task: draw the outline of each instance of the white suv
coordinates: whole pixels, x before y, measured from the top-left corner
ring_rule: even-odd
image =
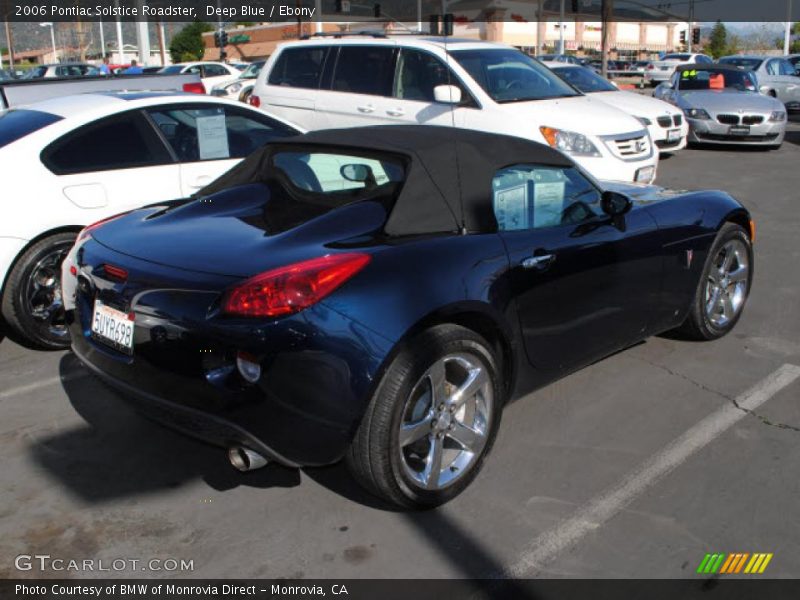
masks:
[[[509,46],[478,41],[443,38],[359,38],[317,38],[284,44],[272,55],[259,75],[249,102],[309,130],[387,124],[424,124],[454,126],[518,136],[549,144],[574,158],[585,170],[598,179],[650,183],[655,179],[658,157],[648,133],[637,119],[603,102],[583,95],[534,59]]]

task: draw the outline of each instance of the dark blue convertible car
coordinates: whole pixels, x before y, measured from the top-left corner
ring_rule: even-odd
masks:
[[[387,500],[405,507],[437,506],[460,493],[477,474],[496,436],[504,403],[651,335],[675,329],[692,338],[712,340],[730,332],[741,315],[752,282],[754,226],[746,209],[722,191],[676,192],[645,186],[598,184],[560,152],[526,140],[450,128],[392,126],[318,132],[270,143],[192,199],[147,207],[86,228],[64,264],[64,290],[75,355],[147,414],[172,427],[227,448],[232,465],[245,471],[273,461],[289,466],[326,465],[345,458],[358,482]]]

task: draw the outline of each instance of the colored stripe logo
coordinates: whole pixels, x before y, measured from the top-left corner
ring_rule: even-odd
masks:
[[[766,569],[773,556],[773,553],[707,553],[704,557],[697,569],[697,574],[762,574]]]

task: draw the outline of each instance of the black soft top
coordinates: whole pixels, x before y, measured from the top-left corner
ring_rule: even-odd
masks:
[[[275,168],[270,163],[270,156],[275,150],[299,147],[320,146],[329,151],[363,153],[380,152],[402,157],[407,164],[407,177],[390,213],[385,228],[387,235],[399,235],[467,231],[479,232],[493,230],[496,226],[492,203],[492,180],[498,170],[516,164],[535,164],[565,167],[573,166],[572,161],[559,152],[545,145],[520,138],[445,126],[391,125],[358,128],[323,130],[268,143],[231,170],[198,192],[195,196],[205,196],[234,186],[265,181],[271,177]],[[534,127],[525,122],[519,127]]]

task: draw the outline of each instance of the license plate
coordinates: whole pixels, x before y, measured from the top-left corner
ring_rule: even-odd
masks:
[[[667,140],[668,142],[672,142],[679,141],[681,137],[681,130],[679,129],[672,129],[667,132]]]
[[[126,354],[133,354],[133,341],[134,323],[133,316],[103,304],[100,300],[95,300],[91,331],[94,338]]]
[[[745,136],[750,134],[750,126],[731,126],[729,130],[729,134],[733,136]]]

